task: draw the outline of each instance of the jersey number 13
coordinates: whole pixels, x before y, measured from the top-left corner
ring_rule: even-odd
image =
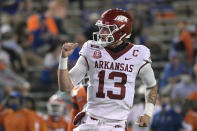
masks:
[[[114,77],[118,77],[121,78],[121,82],[114,82],[114,88],[119,88],[121,89],[120,94],[113,94],[113,91],[107,91],[107,96],[111,99],[116,99],[120,100],[124,99],[125,95],[126,89],[125,85],[127,81],[127,75],[125,73],[119,72],[111,72],[109,75],[108,79],[114,80]],[[105,98],[105,93],[103,92],[104,88],[104,82],[105,74],[105,70],[101,70],[103,71],[100,71],[98,75],[99,79],[98,92],[96,93],[96,97],[101,98]],[[112,84],[111,86],[113,86]]]

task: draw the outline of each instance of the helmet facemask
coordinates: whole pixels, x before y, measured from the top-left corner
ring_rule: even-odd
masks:
[[[108,46],[114,43],[115,41],[116,43],[114,36],[113,36],[115,32],[117,32],[119,30],[118,26],[114,24],[115,25],[107,25],[103,24],[101,20],[98,20],[95,25],[98,26],[99,30],[98,32],[93,32],[93,40],[97,41],[98,43],[99,44],[103,46],[104,47]],[[105,34],[101,32],[103,31],[101,30],[105,30],[105,32],[109,32]]]
[[[56,97],[54,94],[55,97],[51,97],[51,101],[50,99],[49,102],[47,104],[47,108],[48,114],[53,120],[58,121],[64,114],[65,105],[63,101],[61,99],[57,99]]]
[[[47,106],[48,110],[48,114],[52,116],[62,116],[64,111],[64,106],[60,104],[48,104]]]

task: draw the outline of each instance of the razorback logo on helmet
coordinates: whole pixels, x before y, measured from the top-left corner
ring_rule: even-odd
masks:
[[[122,15],[118,15],[114,20],[116,20],[122,22],[127,22],[128,20],[128,18]]]

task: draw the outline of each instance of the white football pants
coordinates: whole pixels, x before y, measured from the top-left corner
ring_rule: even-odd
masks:
[[[81,123],[78,127],[73,130],[74,131],[125,131],[126,126],[126,122],[124,121],[119,122],[118,120],[118,122],[114,122],[104,121],[92,119],[91,117],[86,114],[83,118],[82,117]]]

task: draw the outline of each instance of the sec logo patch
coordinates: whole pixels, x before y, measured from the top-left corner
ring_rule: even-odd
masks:
[[[95,50],[97,51],[94,51],[93,57],[96,59],[98,59],[102,57],[101,52],[100,50]]]

